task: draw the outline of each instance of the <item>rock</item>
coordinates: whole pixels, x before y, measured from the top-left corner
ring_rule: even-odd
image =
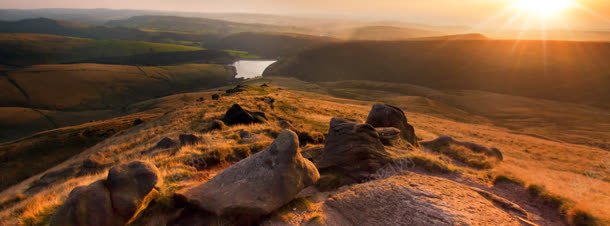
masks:
[[[200,97],[195,101],[199,102],[203,102],[205,99],[204,97]]]
[[[232,218],[238,218],[250,222],[254,222],[260,217],[270,213],[291,201],[302,189],[315,183],[319,178],[319,173],[313,164],[302,157],[299,151],[299,146],[296,133],[284,129],[270,147],[243,160],[228,168],[208,182],[177,192],[177,198],[197,207],[202,210],[221,216]]]
[[[386,152],[377,132],[373,127],[367,124],[360,124],[340,118],[333,118],[330,123],[329,133],[326,139],[325,147],[316,165],[322,173],[329,172],[340,173],[353,179],[353,180],[360,181],[367,178],[367,176],[388,163],[392,161],[391,154]]]
[[[324,134],[317,132],[305,132],[301,131],[303,132],[298,132],[299,141],[301,145],[301,146],[305,146],[308,144],[320,144],[324,143],[325,139],[325,138]]]
[[[246,91],[248,87],[247,85],[240,84],[235,87],[231,89],[229,89],[225,91],[227,94],[231,94],[241,92]]]
[[[401,133],[399,129],[392,127],[383,127],[379,128],[375,128],[380,137],[381,142],[385,145],[388,146],[399,146],[402,144],[402,140],[400,136]]]
[[[149,163],[140,161],[133,161],[128,163],[119,165],[111,169],[106,180],[100,180],[89,185],[75,188],[61,207],[55,213],[51,218],[50,225],[68,226],[73,225],[111,226],[116,225],[127,225],[139,211],[143,210],[157,193],[154,188],[158,187],[161,182],[158,169],[153,165]]]
[[[219,100],[220,99],[220,95],[218,94],[213,94],[212,97],[213,100]]]
[[[225,114],[223,121],[228,125],[247,124],[262,123],[268,120],[263,112],[252,112],[245,110],[238,104],[233,104],[228,110]]]
[[[212,120],[208,125],[207,131],[223,130],[227,127],[223,121],[219,120]]]
[[[198,144],[202,142],[202,139],[192,134],[180,134],[179,137],[180,145],[183,146],[190,146]]]
[[[47,187],[59,181],[76,176],[78,173],[78,165],[74,165],[63,169],[52,171],[43,175],[37,180],[31,183],[29,188],[24,192],[27,194],[34,194]]]
[[[299,131],[288,121],[286,120],[279,120],[278,123],[280,127],[280,128],[285,129],[291,130],[295,132]]]
[[[492,202],[471,189],[467,186],[442,178],[411,173],[401,176],[395,176],[352,186],[333,195],[326,201],[323,208],[326,218],[324,224],[331,225],[352,225],[354,221],[359,225],[520,225],[518,220],[506,211],[495,206]]]
[[[152,199],[156,195],[156,191],[162,182],[159,171],[156,166],[151,163],[140,161],[134,161],[116,166],[110,169],[106,182],[106,184],[111,194],[112,205],[116,214],[126,219],[130,219],[135,215],[136,215],[141,206],[146,206]]]
[[[257,142],[259,140],[260,140],[258,135],[251,133],[252,132],[242,130],[242,131],[239,132],[240,139],[238,142],[238,143],[243,144],[249,144]]]
[[[503,160],[503,154],[496,148],[489,148],[475,143],[456,140],[448,136],[441,136],[433,140],[421,142],[421,145],[428,150],[438,152],[472,167],[479,168],[492,168],[494,164]],[[483,156],[479,153],[485,154]]]
[[[318,145],[316,146],[312,146],[304,147],[301,153],[303,157],[315,163],[315,162],[319,161],[320,155],[321,157],[323,150],[324,152],[324,146],[322,145]]]
[[[135,119],[133,122],[133,126],[136,126],[141,124],[145,122],[141,119],[139,118]]]
[[[104,184],[103,179],[86,186],[76,187],[69,195],[64,203],[56,212],[52,217],[50,221],[50,226],[67,226],[76,225],[101,226],[125,225],[128,219],[117,216],[112,208],[111,196],[110,192]]]
[[[178,146],[178,143],[172,139],[167,137],[165,137],[155,145],[152,149],[166,149],[173,148]]]
[[[413,126],[410,125],[403,111],[399,108],[391,105],[383,104],[375,104],[372,108],[367,118],[366,123],[371,125],[376,128],[381,127],[393,127],[398,128],[401,132],[401,137],[411,144],[417,146],[417,140]]]
[[[103,153],[97,152],[90,155],[83,161],[82,168],[79,173],[81,175],[98,172],[105,168],[113,163],[114,162],[107,158],[102,154]]]

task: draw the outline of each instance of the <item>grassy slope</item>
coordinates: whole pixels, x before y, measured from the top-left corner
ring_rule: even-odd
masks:
[[[307,88],[317,93],[299,91],[268,89],[255,89],[250,92],[223,98],[219,101],[206,101],[202,104],[194,102],[160,119],[141,128],[133,129],[103,142],[95,147],[57,167],[59,169],[81,161],[83,157],[95,152],[104,153],[117,161],[128,161],[132,159],[147,159],[156,163],[160,168],[167,182],[162,190],[165,194],[213,176],[215,171],[198,171],[188,164],[189,160],[208,153],[250,147],[238,144],[236,133],[243,129],[262,135],[260,142],[268,144],[271,139],[271,131],[279,130],[274,120],[281,118],[291,120],[296,127],[302,130],[325,132],[328,128],[328,121],[335,116],[364,119],[374,101],[364,101],[349,99],[341,99],[318,93],[324,90],[318,86],[293,80],[277,79],[271,78],[271,84],[292,87]],[[505,156],[505,161],[496,168],[493,174],[510,174],[523,179],[528,183],[544,185],[548,191],[575,200],[578,208],[591,212],[596,216],[606,220],[610,213],[608,196],[610,175],[605,160],[610,159],[610,153],[596,148],[553,141],[515,133],[507,130],[488,125],[458,122],[416,111],[407,105],[407,116],[421,138],[430,139],[442,134],[452,135],[456,138],[499,148]],[[22,222],[33,219],[39,219],[45,215],[53,212],[79,180],[90,182],[93,178],[85,176],[80,178],[70,178],[60,181],[56,186],[23,200],[0,213],[0,219],[9,219],[15,222]],[[272,121],[270,124],[234,127],[227,130],[207,133],[198,133],[198,129],[211,119],[219,118],[232,103],[240,103],[249,109],[265,111]],[[174,137],[183,132],[192,132],[204,137],[211,142],[192,147],[181,148],[174,156],[166,153],[155,156],[141,156],[140,151],[146,149],[165,136]],[[24,183],[0,194],[1,200],[7,200],[27,187],[28,183]],[[275,108],[271,108],[262,101],[252,101],[255,97],[270,96],[276,99]],[[489,175],[479,175],[482,181]],[[104,174],[93,176],[99,179]],[[40,200],[52,200],[47,202],[40,202]]]
[[[508,41],[490,40],[488,41],[415,41],[393,42],[360,42],[329,45],[303,52],[295,56],[282,59],[267,70],[265,75],[275,75],[294,76],[305,80],[312,81],[368,80],[407,83],[435,88],[483,90],[509,94],[607,106],[610,101],[610,65],[606,62],[610,57],[610,43],[550,41]]]
[[[24,65],[72,62],[87,59],[105,57],[112,57],[125,56],[155,52],[169,52],[188,51],[203,50],[197,47],[136,41],[116,40],[99,40],[62,36],[39,34],[17,33],[0,33],[0,61],[5,64],[18,65]]]
[[[124,108],[133,103],[153,98],[182,92],[200,88],[209,88],[223,85],[233,80],[233,71],[223,65],[193,64],[176,66],[146,67],[87,64],[70,64],[68,65],[38,65],[15,71],[9,72],[6,78],[0,76],[0,86],[8,88],[0,92],[2,99],[0,111],[3,115],[12,114],[15,107],[38,109],[37,112],[59,127],[78,124],[93,120],[115,117],[124,113]],[[5,131],[13,131],[1,134],[0,141],[4,141],[28,135],[48,128],[48,122],[41,124],[39,118],[27,117],[16,119],[4,116],[0,120],[0,130]],[[15,84],[8,81],[10,78]]]

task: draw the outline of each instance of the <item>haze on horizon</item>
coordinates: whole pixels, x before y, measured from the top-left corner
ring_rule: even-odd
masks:
[[[64,8],[98,8],[198,12],[272,14],[302,16],[315,16],[350,19],[358,19],[372,21],[396,21],[439,26],[451,26],[470,27],[477,30],[486,31],[500,28],[508,30],[516,30],[543,26],[549,29],[580,30],[610,31],[610,1],[598,0],[574,0],[575,5],[551,17],[540,20],[527,16],[511,7],[519,0],[412,0],[408,1],[398,0],[383,0],[373,3],[363,0],[338,0],[330,2],[318,0],[294,0],[290,1],[270,0],[233,0],[221,1],[199,0],[150,1],[144,0],[100,0],[95,2],[78,0],[24,0],[18,1],[0,0],[0,8],[13,9]]]

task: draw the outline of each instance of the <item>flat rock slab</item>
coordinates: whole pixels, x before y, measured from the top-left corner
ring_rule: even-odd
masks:
[[[413,173],[409,173],[405,175],[391,177],[345,188],[330,197],[325,203],[326,225],[521,225],[516,217],[497,207],[491,201],[464,185],[446,179]]]

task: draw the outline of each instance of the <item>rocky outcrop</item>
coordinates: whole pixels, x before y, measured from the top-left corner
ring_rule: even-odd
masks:
[[[244,109],[238,104],[233,104],[228,110],[225,115],[222,121],[228,125],[249,124],[260,123],[266,122],[267,120],[265,113],[261,112],[254,112],[248,111]]]
[[[413,145],[417,145],[417,139],[415,133],[414,127],[408,123],[408,121],[403,111],[399,108],[391,105],[385,104],[375,104],[372,108],[367,118],[366,123],[371,125],[376,128],[383,127],[394,127],[400,130],[402,138],[408,142]]]
[[[109,226],[116,225],[124,225],[130,222],[137,213],[146,207],[150,201],[157,193],[156,189],[161,182],[158,169],[151,163],[140,161],[133,161],[112,168],[109,172],[107,179],[98,181],[86,186],[77,187],[70,194],[65,202],[52,217],[50,221],[50,225],[66,226],[75,225]]]
[[[401,137],[401,133],[399,129],[392,127],[382,127],[380,128],[376,128],[376,130],[380,137],[381,142],[385,145],[388,146],[399,146],[403,143]]]
[[[82,164],[82,168],[79,173],[81,175],[85,174],[98,172],[109,166],[113,163],[113,161],[105,156],[101,152],[97,152],[90,155],[84,160]]]
[[[155,145],[152,149],[167,149],[175,147],[179,146],[178,145],[178,143],[172,139],[167,137],[165,137]]]
[[[176,197],[202,210],[210,212],[220,216],[238,218],[252,223],[261,216],[270,213],[289,202],[304,188],[315,183],[319,178],[318,171],[312,163],[301,156],[297,136],[293,131],[283,130],[269,148],[241,161],[230,167],[206,183],[178,192]]]
[[[329,172],[340,173],[358,181],[366,179],[368,175],[392,161],[391,154],[386,152],[378,134],[374,128],[367,124],[359,124],[355,122],[339,118],[333,118],[330,123],[330,127],[324,149],[316,165],[321,172]]]
[[[325,224],[332,225],[520,225],[516,218],[506,211],[495,206],[492,202],[466,186],[446,179],[412,173],[401,176],[395,176],[352,186],[332,195],[325,203],[323,208],[326,213]]]

